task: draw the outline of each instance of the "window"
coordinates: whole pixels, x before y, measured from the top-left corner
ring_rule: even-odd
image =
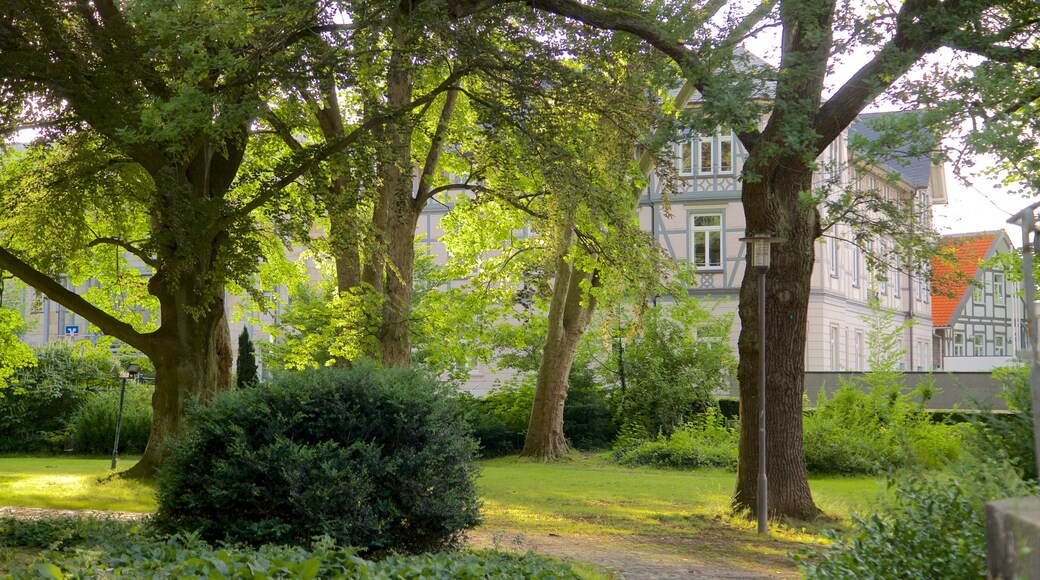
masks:
[[[993,273],[993,288],[994,304],[1000,306],[1005,306],[1005,276],[1001,273]]]
[[[994,336],[994,356],[1006,356],[1005,343],[1005,336]]]
[[[953,356],[965,356],[965,337],[964,333],[958,332],[954,333],[953,342]]]
[[[930,218],[930,197],[926,190],[919,190],[917,193],[917,222],[922,225],[929,226]]]
[[[852,261],[850,265],[851,271],[852,283],[853,287],[860,287],[860,276],[861,250],[859,246],[854,244],[852,248]]]
[[[893,282],[893,297],[898,298],[900,297],[901,285],[901,280],[899,271],[895,266],[891,270],[891,279]]]
[[[839,353],[838,346],[839,328],[835,325],[830,326],[830,363],[831,369],[836,371],[839,370]]]
[[[732,132],[729,132],[720,134],[719,139],[719,173],[726,174],[733,173],[734,169],[734,140]]]
[[[861,371],[865,370],[864,335],[862,331],[857,331],[855,335],[856,347],[856,370]]]
[[[830,258],[830,262],[829,266],[830,270],[830,274],[833,278],[838,276],[838,268],[839,246],[838,240],[833,237],[829,238],[830,250],[829,254]]]
[[[976,304],[984,304],[984,288],[980,285],[976,285],[973,289],[973,302]]]
[[[983,335],[979,334],[975,334],[973,337],[973,352],[974,356],[984,356],[984,348]]]
[[[721,214],[690,214],[691,261],[699,268],[706,269],[722,269],[722,218]]]
[[[709,174],[713,172],[714,168],[714,146],[713,139],[702,139],[698,141],[699,145],[698,170],[698,174]]]
[[[678,143],[679,150],[678,161],[679,165],[678,169],[680,175],[691,175],[694,173],[693,168],[693,156],[694,140]]]

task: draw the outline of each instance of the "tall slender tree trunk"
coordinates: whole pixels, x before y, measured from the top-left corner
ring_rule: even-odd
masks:
[[[523,449],[520,455],[545,460],[553,460],[567,454],[568,447],[563,430],[563,416],[568,388],[569,374],[577,352],[577,348],[596,307],[596,299],[593,295],[584,296],[583,282],[596,287],[599,282],[598,276],[574,267],[566,258],[573,240],[574,215],[561,226],[561,250],[558,258],[548,318],[548,331],[537,376],[534,402]]]
[[[739,310],[742,326],[739,339],[740,429],[738,476],[733,505],[739,509],[757,510],[758,471],[759,348],[763,341],[766,346],[766,382],[767,484],[769,513],[808,519],[820,514],[810,492],[805,464],[802,423],[807,315],[811,275],[815,259],[814,243],[820,232],[819,217],[814,208],[799,202],[799,193],[811,187],[811,170],[803,167],[801,171],[776,169],[766,173],[761,181],[744,182],[742,195],[748,233],[771,232],[784,239],[781,247],[774,247],[766,282],[766,338],[759,337],[758,296],[759,289],[758,274],[751,268],[746,268],[741,288]]]

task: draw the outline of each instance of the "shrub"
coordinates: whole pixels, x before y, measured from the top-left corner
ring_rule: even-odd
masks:
[[[224,393],[188,417],[182,434],[170,442],[170,456],[160,473],[155,522],[167,532],[194,531],[208,541],[224,540],[258,545],[266,543],[305,544],[317,535],[328,535],[340,542],[367,550],[422,551],[454,544],[464,529],[478,523],[478,502],[474,480],[474,443],[468,433],[456,399],[434,380],[408,369],[379,370],[364,363],[351,370],[328,368],[280,374],[270,385]]]
[[[716,405],[713,396],[716,391],[727,390],[735,365],[735,358],[728,340],[731,318],[715,316],[704,310],[693,299],[685,299],[671,305],[655,307],[647,311],[642,326],[625,347],[622,366],[615,356],[610,357],[608,373],[618,377],[619,381],[613,397],[616,417],[623,423],[636,425],[647,433],[668,435],[697,415]],[[624,385],[620,384],[621,369],[623,365]]]
[[[679,469],[692,469],[708,467],[735,468],[737,463],[738,431],[717,409],[710,409],[705,413],[698,416],[669,435],[659,435],[654,439],[646,440],[645,433],[628,427],[618,439],[613,457],[621,465]]]
[[[0,518],[0,546],[11,547],[46,548],[61,550],[96,544],[102,541],[112,541],[125,540],[139,536],[147,527],[146,522],[91,517],[62,516],[58,517],[28,518],[6,517]]]
[[[583,450],[608,449],[618,433],[618,429],[608,398],[609,391],[598,383],[594,372],[586,363],[585,359],[578,359],[574,364],[569,375],[569,385],[564,411],[564,433],[572,447]]]
[[[801,563],[806,578],[981,578],[987,575],[984,504],[988,501],[1011,496],[1035,494],[1006,464],[991,462],[986,464],[966,466],[954,474],[912,475],[889,481],[891,492],[882,499],[876,513],[868,516],[854,516],[851,533],[847,539],[828,532],[832,546],[807,549],[793,558]]]
[[[93,396],[79,409],[70,422],[69,432],[76,453],[103,454],[111,453],[116,426],[119,403],[119,391],[115,390]],[[151,402],[153,388],[149,385],[128,383],[124,402],[123,415],[120,430],[119,449],[120,453],[142,453],[145,447],[151,430],[153,412]]]
[[[119,381],[111,374],[116,361],[108,350],[83,341],[74,345],[63,341],[34,349],[37,360],[36,366],[19,370],[13,378],[17,385],[0,398],[0,451],[36,452],[41,451],[58,451],[63,449],[68,423],[83,404],[95,394],[106,392],[118,387]]]
[[[966,441],[967,445],[972,452],[981,457],[1003,457],[1021,470],[1026,478],[1032,481],[1037,480],[1033,427],[1032,407],[1029,383],[1029,368],[1025,365],[997,368],[992,374],[1003,386],[1002,396],[1011,413],[998,413],[986,412],[972,418]]]

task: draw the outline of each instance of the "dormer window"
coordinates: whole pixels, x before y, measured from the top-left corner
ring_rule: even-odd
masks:
[[[719,133],[712,136],[693,136],[687,141],[677,143],[677,168],[680,176],[704,176],[716,174],[731,175],[736,171],[736,153],[733,132]]]

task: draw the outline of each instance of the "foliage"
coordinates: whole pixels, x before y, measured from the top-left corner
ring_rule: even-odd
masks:
[[[99,454],[111,453],[116,427],[120,395],[118,389],[90,397],[78,410],[69,423],[68,430],[74,450],[78,453]],[[143,451],[148,440],[152,424],[152,386],[128,382],[124,401],[122,420],[120,426],[119,453],[139,454]]]
[[[521,555],[493,552],[449,552],[411,556],[392,556],[379,561],[363,560],[353,548],[342,547],[326,536],[315,539],[308,548],[268,545],[256,549],[240,546],[213,547],[193,535],[175,535],[167,539],[134,538],[123,536],[115,538],[95,537],[89,549],[44,551],[31,569],[19,571],[14,578],[95,576],[100,571],[115,572],[122,576],[162,578],[214,577],[315,578],[419,578],[428,577],[451,578],[532,578],[551,579],[580,577],[567,565],[529,554]]]
[[[616,353],[601,363],[601,371],[612,378],[614,411],[619,422],[638,428],[652,437],[658,434],[669,435],[698,415],[715,406],[713,395],[718,391],[727,391],[735,366],[735,358],[728,341],[731,321],[729,316],[716,317],[692,298],[681,298],[671,305],[662,305],[648,309],[640,326],[632,325],[627,330],[623,358],[624,384],[620,379],[622,373]],[[600,331],[600,336],[609,336],[613,333],[608,320]]]
[[[14,451],[63,450],[69,422],[84,403],[97,394],[108,392],[117,387],[118,383],[112,372],[118,363],[107,348],[92,345],[88,340],[73,344],[62,341],[36,348],[32,351],[37,361],[35,366],[21,369],[14,378],[18,386],[0,398],[0,449]]]
[[[247,327],[243,327],[242,333],[240,335],[238,341],[238,354],[236,366],[236,386],[239,388],[245,388],[255,386],[259,384],[259,376],[256,362],[254,345],[249,335]]]
[[[480,443],[482,456],[491,457],[518,452],[522,449],[529,423],[535,392],[530,375],[522,375],[517,379],[499,387],[482,398],[467,401],[467,417],[473,427],[474,434]],[[598,384],[597,378],[585,359],[579,358],[572,367],[569,377],[569,387],[564,409],[564,434],[572,447],[583,450],[603,449],[609,446],[617,434],[618,428],[613,416],[609,400],[609,392]]]
[[[166,531],[196,531],[205,539],[259,544],[274,543],[304,544],[316,535],[327,534],[344,543],[366,550],[422,551],[455,544],[463,530],[476,524],[479,518],[472,457],[476,447],[463,424],[456,402],[437,381],[408,369],[377,370],[367,363],[350,370],[331,368],[278,374],[270,386],[222,394],[190,417],[183,435],[170,443],[170,458],[160,474],[156,523]]]
[[[736,467],[737,461],[738,431],[735,425],[724,417],[716,408],[710,408],[668,435],[660,434],[655,438],[649,439],[632,424],[616,442],[613,457],[620,465],[678,469],[695,469],[709,467],[732,469]]]
[[[68,550],[101,541],[127,540],[149,529],[140,521],[132,521],[108,518],[69,516],[55,516],[38,518],[0,517],[0,546],[16,547],[47,548],[53,550]]]
[[[18,370],[33,366],[36,362],[31,349],[21,341],[20,336],[25,329],[25,324],[20,314],[16,311],[8,308],[0,307],[0,399],[4,398],[10,392],[18,392],[18,386],[16,380],[12,386],[12,377]],[[0,278],[0,284],[4,283]]]
[[[977,456],[985,458],[997,457],[1006,459],[1020,470],[1025,478],[1030,481],[1037,481],[1037,470],[1035,458],[1034,431],[1031,396],[1029,382],[1029,368],[1026,364],[995,369],[992,374],[1004,388],[1001,395],[1011,413],[985,413],[978,417],[973,417],[965,439],[967,447]]]
[[[913,391],[906,393],[903,375],[897,365],[905,353],[896,345],[907,324],[893,325],[893,312],[880,307],[877,301],[872,301],[870,315],[864,318],[868,325],[867,340],[871,370],[859,379],[843,380],[840,388],[830,399],[821,388],[815,410],[804,417],[803,431],[807,469],[814,472],[847,474],[872,473],[889,468],[914,467],[933,468],[943,466],[960,455],[960,430],[957,426],[933,423],[923,404],[935,393],[932,383],[923,382]],[[921,403],[911,400],[919,396]]]
[[[1001,498],[1036,494],[1037,489],[1022,482],[1010,466],[996,461],[961,466],[956,472],[925,475],[915,473],[889,479],[889,493],[882,497],[874,514],[853,517],[852,531],[847,538],[828,533],[832,546],[810,549],[794,557],[801,562],[806,578],[956,578],[985,577],[987,573],[985,534],[985,502]]]

